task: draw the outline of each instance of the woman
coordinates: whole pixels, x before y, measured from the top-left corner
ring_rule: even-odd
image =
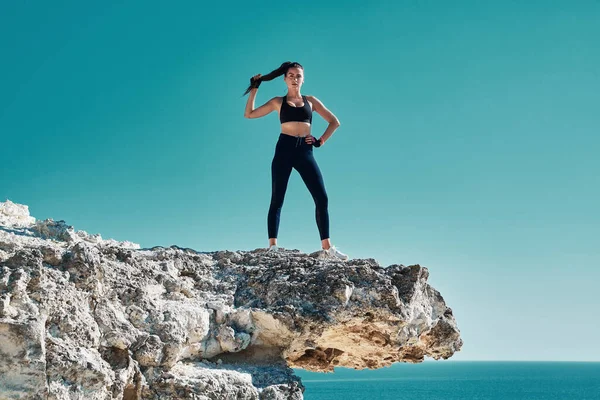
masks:
[[[329,230],[328,199],[321,172],[313,155],[313,148],[322,146],[340,125],[338,119],[315,96],[303,96],[300,92],[304,79],[304,69],[298,62],[285,62],[279,68],[264,76],[257,74],[250,79],[250,85],[244,94],[250,93],[245,109],[244,118],[260,118],[274,111],[279,112],[281,131],[271,166],[272,176],[272,195],[267,219],[269,240],[269,251],[277,251],[277,237],[281,211],[288,182],[293,167],[297,170],[314,199],[316,207],[316,221],[320,235],[322,248],[326,254],[339,259],[347,260],[348,256],[339,251],[330,243]],[[260,82],[271,80],[283,74],[288,91],[285,96],[272,98],[263,105],[255,109],[254,102]],[[322,116],[329,124],[323,135],[318,139],[311,135],[312,114],[313,110]]]

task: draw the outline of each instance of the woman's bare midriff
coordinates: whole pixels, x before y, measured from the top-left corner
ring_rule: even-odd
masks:
[[[291,136],[298,137],[304,137],[310,135],[310,131],[311,125],[310,123],[302,122],[291,121],[287,122],[281,124],[281,133]]]

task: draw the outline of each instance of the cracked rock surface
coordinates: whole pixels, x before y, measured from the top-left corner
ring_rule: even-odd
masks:
[[[200,252],[175,246],[144,249],[132,242],[119,242],[73,229],[63,221],[36,221],[25,206],[8,201],[0,204],[0,399],[303,399],[304,386],[291,368],[301,368],[313,371],[333,371],[333,367],[378,368],[397,362],[421,362],[425,357],[449,359],[463,344],[451,309],[446,305],[440,293],[427,284],[428,270],[418,265],[381,267],[374,259],[355,259],[344,262],[325,258],[323,253],[306,254],[292,249],[268,254],[265,250]]]

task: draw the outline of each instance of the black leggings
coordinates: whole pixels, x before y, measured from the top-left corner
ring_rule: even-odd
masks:
[[[269,238],[277,238],[281,211],[284,202],[284,198],[292,168],[296,168],[315,201],[316,209],[315,216],[321,239],[329,239],[329,228],[328,199],[321,172],[314,158],[312,144],[307,144],[304,137],[295,137],[281,133],[279,137],[271,167],[272,175],[272,195],[267,220]]]

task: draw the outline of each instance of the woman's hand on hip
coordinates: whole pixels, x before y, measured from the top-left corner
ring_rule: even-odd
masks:
[[[322,144],[320,140],[311,135],[308,135],[305,140],[307,144],[311,144],[316,147],[320,147]]]

